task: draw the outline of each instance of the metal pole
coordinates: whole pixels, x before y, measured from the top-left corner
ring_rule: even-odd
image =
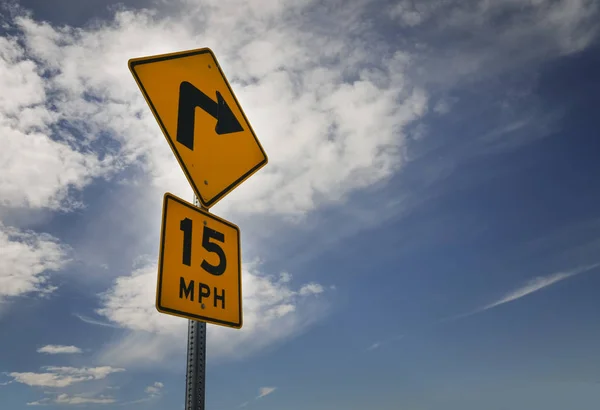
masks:
[[[187,362],[186,383],[186,399],[185,410],[205,410],[205,384],[206,362],[206,323],[190,320],[189,319],[188,326]],[[194,204],[199,207],[200,205],[196,197],[194,197]]]
[[[188,327],[188,343],[187,364],[186,387],[186,410],[205,410],[205,370],[206,348],[206,323],[189,320]]]

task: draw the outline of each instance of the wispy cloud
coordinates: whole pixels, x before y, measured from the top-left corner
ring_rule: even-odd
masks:
[[[271,394],[278,388],[275,387],[261,387],[259,391],[259,396],[258,394],[257,399],[262,398]]]
[[[116,328],[119,328],[119,326],[106,322],[87,317],[80,314],[75,313],[74,316],[78,318],[82,321],[86,323],[100,326]]]
[[[158,398],[162,396],[164,385],[162,382],[157,381],[151,385],[146,387],[144,391],[148,395],[139,399],[134,400],[120,403],[120,405],[126,405],[142,403],[150,401]]]
[[[47,405],[50,403],[50,399],[49,398],[45,398],[43,399],[30,402],[27,402],[26,405],[31,406],[38,406]]]
[[[262,272],[260,262],[252,261],[243,264],[244,289],[244,328],[233,336],[226,328],[210,330],[207,341],[212,356],[216,359],[233,358],[239,355],[247,355],[270,344],[282,341],[295,335],[326,315],[329,302],[324,296],[326,292],[324,286],[311,282],[296,286],[291,283],[291,274],[287,273],[281,276]],[[112,344],[107,344],[99,353],[101,362],[117,364],[127,367],[136,366],[146,366],[152,361],[171,364],[167,358],[179,353],[180,345],[172,342],[186,333],[187,322],[158,313],[154,305],[155,288],[147,285],[155,279],[157,264],[153,263],[135,270],[130,276],[122,276],[116,279],[113,286],[102,295],[102,307],[96,311],[120,327],[135,331],[123,335],[122,339]]]
[[[162,382],[155,382],[153,385],[149,386],[145,389],[145,392],[149,394],[151,396],[156,396],[160,395],[161,392],[164,385]]]
[[[261,387],[259,390],[259,394],[253,399],[257,400],[265,397],[271,394],[277,390],[277,387]],[[243,408],[248,406],[252,400],[249,400],[239,405],[239,408]]]
[[[56,354],[73,354],[82,353],[81,349],[77,347],[72,345],[68,346],[62,345],[47,345],[37,349],[37,353]]]
[[[13,381],[31,386],[50,387],[66,387],[76,383],[87,381],[104,379],[109,375],[113,373],[125,371],[125,369],[106,366],[89,368],[85,367],[81,368],[66,367],[47,366],[43,368],[44,372],[40,373],[30,372],[13,372],[6,374],[14,379]]]
[[[522,298],[531,294],[537,292],[554,284],[582,273],[589,271],[598,267],[600,263],[596,263],[596,264],[579,267],[568,271],[558,272],[546,276],[536,277],[520,287],[509,292],[500,298],[494,301],[469,312],[443,319],[441,322],[445,322],[452,321],[471,316]]]
[[[29,406],[40,406],[52,404],[72,405],[93,404],[112,404],[117,401],[112,397],[104,396],[94,397],[82,395],[70,395],[63,393],[53,398],[46,398],[39,400],[26,403]]]
[[[115,398],[103,396],[99,397],[70,396],[66,394],[60,394],[55,398],[55,403],[60,404],[78,405],[81,404],[111,404],[116,402]]]
[[[377,341],[373,342],[370,346],[366,348],[367,351],[371,351],[376,350],[382,347],[383,345],[391,343],[395,341],[401,340],[404,336],[405,335],[398,335],[385,340]]]
[[[8,298],[12,298],[27,294],[48,295],[57,289],[49,281],[48,273],[58,271],[65,267],[69,261],[69,248],[61,243],[58,239],[46,233],[38,233],[28,230],[20,230],[13,227],[5,226],[0,220],[0,247],[2,251],[0,255],[0,303]],[[0,197],[5,201],[2,192],[0,187]]]

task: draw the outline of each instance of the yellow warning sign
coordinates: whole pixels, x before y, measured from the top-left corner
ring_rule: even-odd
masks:
[[[190,183],[203,206],[209,208],[268,162],[267,156],[250,125],[212,51],[207,48],[133,59],[129,60],[129,67],[135,79]]]
[[[156,307],[159,312],[235,328],[242,328],[242,305],[240,239],[239,227],[195,206],[167,192],[164,197],[158,273]]]

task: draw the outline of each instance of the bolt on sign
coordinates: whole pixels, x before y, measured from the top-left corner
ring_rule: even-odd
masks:
[[[156,306],[159,312],[235,328],[242,328],[242,299],[241,278],[240,233],[237,226],[167,192],[164,196],[158,272]]]
[[[267,163],[268,158],[250,125],[212,51],[207,48],[139,58],[129,60],[129,67],[138,85],[186,176],[203,207],[209,208]]]

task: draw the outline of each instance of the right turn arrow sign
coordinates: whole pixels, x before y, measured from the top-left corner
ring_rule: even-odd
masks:
[[[177,134],[177,141],[193,151],[194,145],[195,107],[200,108],[217,120],[215,128],[215,132],[220,135],[243,131],[243,128],[229,107],[219,91],[216,91],[217,102],[213,100],[203,92],[187,81],[183,81],[180,85]]]

